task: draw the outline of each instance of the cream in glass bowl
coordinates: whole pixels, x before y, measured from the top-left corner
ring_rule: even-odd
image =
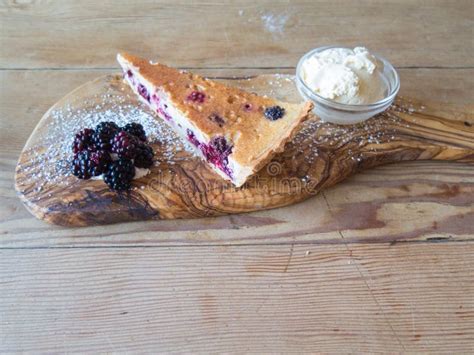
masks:
[[[365,47],[357,47],[352,49],[334,46],[317,48],[304,55],[298,63],[296,75],[297,88],[304,98],[310,100],[315,104],[314,113],[324,121],[342,124],[349,124],[361,122],[385,110],[390,106],[399,90],[400,85],[398,75],[392,65],[384,59],[371,53]]]

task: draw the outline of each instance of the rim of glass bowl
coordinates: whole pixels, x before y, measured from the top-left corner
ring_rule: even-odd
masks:
[[[305,89],[305,94],[307,94],[311,100],[322,103],[337,109],[347,111],[363,111],[382,107],[392,102],[400,89],[400,80],[397,72],[390,62],[384,58],[372,52],[370,53],[373,55],[384,64],[384,67],[394,76],[394,86],[390,85],[390,92],[386,97],[374,103],[368,104],[349,104],[339,103],[321,96],[313,91],[304,81],[301,76],[301,69],[304,62],[315,53],[321,52],[324,50],[332,48],[348,48],[341,46],[334,45],[330,46],[325,46],[316,48],[308,52],[302,56],[297,65],[296,72],[296,77],[297,83]]]

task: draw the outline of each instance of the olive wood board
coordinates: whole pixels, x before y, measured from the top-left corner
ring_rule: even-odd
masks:
[[[38,218],[54,224],[70,226],[86,226],[139,220],[193,218],[254,211],[286,206],[302,201],[364,169],[384,164],[412,160],[429,160],[474,161],[474,113],[438,104],[423,105],[407,98],[398,98],[388,110],[369,120],[355,125],[339,125],[323,122],[313,115],[305,122],[297,135],[286,145],[284,150],[240,188],[236,188],[213,172],[202,160],[183,148],[183,144],[162,119],[157,116],[152,120],[166,139],[153,142],[156,162],[147,176],[134,180],[132,190],[120,193],[112,191],[101,180],[80,180],[69,174],[56,173],[58,162],[44,152],[51,148],[51,129],[61,132],[55,125],[68,124],[69,119],[80,125],[82,117],[80,112],[97,113],[113,109],[119,105],[136,108],[149,116],[154,116],[135,96],[119,75],[105,75],[83,85],[61,99],[46,112],[29,138],[19,158],[15,176],[15,187],[20,198],[31,213]],[[293,76],[276,74],[239,79],[221,79],[227,84],[288,101],[297,102],[301,100],[295,86]],[[63,120],[54,119],[58,112],[78,112],[65,116]],[[58,144],[69,138],[58,134],[54,138]],[[54,180],[45,180],[42,176],[53,176]]]

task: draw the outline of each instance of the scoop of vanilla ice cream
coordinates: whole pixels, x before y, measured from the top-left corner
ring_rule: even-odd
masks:
[[[379,61],[363,47],[357,47],[352,50],[345,48],[331,48],[315,54],[306,60],[302,65],[302,77],[308,87],[322,97],[333,100],[340,103],[351,104],[371,104],[384,98],[388,88],[381,74],[383,70],[383,64]]]

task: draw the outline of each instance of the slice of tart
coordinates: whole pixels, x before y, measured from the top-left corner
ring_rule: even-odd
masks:
[[[301,122],[305,120],[312,107],[312,103],[292,104],[264,97],[200,77],[194,74],[178,70],[134,56],[122,52],[116,57],[123,69],[124,78],[131,87],[149,107],[172,126],[185,140],[189,141],[198,153],[218,174],[238,187],[244,184],[250,176],[266,164],[276,152],[282,151],[286,142],[292,137]]]

